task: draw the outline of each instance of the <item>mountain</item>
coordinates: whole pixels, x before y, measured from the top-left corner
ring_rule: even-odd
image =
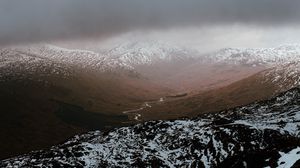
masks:
[[[152,65],[157,63],[161,64],[162,63],[174,62],[183,61],[193,60],[197,57],[199,53],[197,51],[190,48],[186,48],[157,41],[146,40],[144,41],[136,41],[128,41],[124,43],[118,44],[110,49],[108,50],[104,50],[103,53],[108,56],[112,60],[117,60],[121,62],[131,66],[146,65]]]
[[[61,72],[65,75],[71,74],[63,71],[71,71],[75,68],[79,68],[88,71],[120,73],[138,77],[145,78],[153,82],[178,91],[196,91],[200,88],[211,89],[227,85],[266,69],[282,67],[282,70],[286,65],[299,62],[300,49],[300,45],[284,45],[273,48],[225,48],[210,54],[201,54],[196,49],[179,46],[159,41],[148,40],[140,41],[131,40],[124,42],[120,42],[111,46],[107,49],[100,49],[93,51],[63,48],[52,45],[37,45],[18,47],[8,50],[2,50],[2,59],[1,63],[7,74],[15,69],[7,69],[6,64],[12,65],[12,68],[24,66],[29,70],[35,67],[43,70],[50,66],[53,71],[48,74]],[[23,58],[17,58],[16,55]],[[268,76],[272,76],[270,72]],[[213,85],[217,86],[211,87]]]
[[[16,55],[26,57],[43,59],[45,63],[49,63],[53,62],[58,63],[58,62],[67,66],[68,67],[72,66],[73,67],[84,68],[92,70],[105,71],[116,69],[127,69],[129,70],[133,68],[121,62],[114,61],[110,60],[108,61],[106,56],[92,51],[73,49],[69,49],[63,48],[56,46],[47,44],[47,45],[38,44],[34,45],[24,46],[4,49],[2,56],[12,55]],[[20,61],[20,58],[14,57],[15,61]],[[27,61],[24,58],[23,61]],[[28,61],[33,61],[29,59]]]
[[[171,90],[150,81],[145,78],[128,65],[114,61],[108,61],[107,57],[100,54],[89,51],[79,50],[72,50],[56,47],[49,45],[34,45],[0,50],[0,69],[2,73],[0,75],[0,82],[8,90],[10,90],[7,83],[15,82],[15,85],[19,85],[19,89],[15,88],[13,90],[22,92],[22,85],[27,85],[32,84],[31,89],[35,88],[32,93],[38,92],[38,89],[49,88],[53,87],[57,91],[52,91],[52,95],[60,95],[58,96],[53,96],[49,98],[61,100],[65,102],[83,105],[86,109],[90,109],[87,101],[93,99],[105,99],[106,103],[98,102],[92,103],[96,106],[100,106],[100,108],[92,108],[92,110],[103,110],[103,104],[118,104],[125,100],[126,104],[142,102],[144,100],[158,98]],[[65,94],[59,93],[60,92],[65,92]]]
[[[46,77],[49,76],[54,75],[58,75],[64,78],[69,76],[71,72],[70,73],[71,70],[63,64],[58,61],[50,60],[47,58],[41,57],[40,55],[36,55],[31,53],[26,54],[26,53],[12,49],[4,49],[0,50],[0,68],[2,73],[0,75],[0,81],[10,80],[15,79],[24,79],[24,78],[29,76],[33,77],[33,74],[37,74],[37,72],[42,76]]]
[[[142,77],[131,69],[121,64],[104,64],[105,59],[98,54],[85,51],[63,49],[46,45],[47,46],[30,46],[0,49],[0,95],[1,107],[0,130],[3,134],[0,135],[0,142],[2,146],[0,149],[0,158],[4,158],[51,146],[60,142],[76,134],[93,129],[104,129],[108,127],[123,125],[123,122],[129,122],[127,115],[123,114],[122,111],[129,110],[150,99],[158,99],[171,90],[160,86]]]
[[[271,99],[215,113],[201,115],[196,118],[165,121],[151,121],[127,127],[117,128],[107,132],[96,131],[76,136],[63,144],[55,146],[48,150],[43,150],[32,152],[28,154],[0,161],[0,166],[5,167],[15,166],[17,167],[40,166],[53,167],[58,166],[62,167],[66,166],[81,167],[125,167],[129,166],[136,167],[158,166],[159,167],[268,167],[296,167],[300,165],[300,136],[300,127],[299,123],[300,117],[300,88],[294,88]]]
[[[287,63],[295,61],[299,61],[300,51],[300,45],[298,44],[291,44],[289,45],[282,45],[278,47],[272,48],[225,48],[218,51],[207,56],[207,59],[210,59],[211,61],[222,62],[237,64],[242,64],[254,66],[262,65],[269,66],[274,66],[274,64],[280,64]]]
[[[188,65],[195,63],[212,63],[231,64],[236,65],[267,66],[268,68],[277,65],[299,61],[300,49],[300,45],[296,44],[287,45],[283,45],[273,48],[225,48],[209,54],[201,54],[198,50],[159,41],[148,40],[140,41],[131,40],[113,45],[108,48],[102,49],[101,48],[94,51],[90,50],[70,49],[60,47],[52,45],[43,45],[41,44],[17,47],[1,50],[1,57],[5,56],[6,62],[12,62],[14,58],[20,61],[27,61],[24,59],[19,59],[15,57],[11,58],[7,58],[7,55],[24,55],[31,56],[30,59],[46,59],[51,62],[57,62],[71,66],[74,66],[98,70],[127,69],[131,70],[136,68],[141,65],[149,65],[184,62]]]

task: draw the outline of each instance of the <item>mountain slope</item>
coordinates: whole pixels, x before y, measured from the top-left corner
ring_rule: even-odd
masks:
[[[222,85],[223,81],[217,83],[218,87],[214,87],[214,83],[209,83],[210,88],[190,93],[187,97],[166,100],[165,103],[148,109],[144,112],[143,116],[147,119],[154,119],[161,118],[160,111],[165,111],[165,115],[162,117],[169,118],[176,118],[182,116],[198,115],[199,113],[214,112],[226,109],[251,103],[255,101],[264,100],[269,98],[279,93],[283,92],[300,85],[300,63],[297,59],[293,60],[288,59],[280,63],[269,63],[264,70],[264,68],[247,69],[247,71],[242,71],[237,73],[233,73],[230,82],[226,85]],[[231,73],[220,74],[220,79],[225,78]],[[209,76],[212,77],[217,74],[218,71],[215,71]],[[238,78],[238,73],[242,74],[242,77]],[[205,88],[204,86],[199,84],[199,88]],[[234,66],[230,66],[241,69],[238,65]],[[244,73],[248,71],[253,73]],[[255,70],[260,71],[255,73]],[[233,80],[235,77],[236,81]],[[210,72],[205,73],[209,74]]]
[[[0,158],[5,158],[31,151],[32,150],[41,149],[60,142],[76,134],[93,129],[103,129],[107,127],[122,125],[122,122],[128,122],[128,117],[121,112],[135,107],[144,101],[151,99],[157,99],[168,92],[169,90],[141,77],[130,69],[124,68],[119,68],[111,65],[103,66],[97,62],[97,56],[90,54],[85,51],[79,51],[50,48],[46,47],[5,49],[0,49],[0,93],[1,109],[0,130],[3,134],[0,135],[0,143],[3,147],[0,150]]]
[[[277,91],[277,92],[284,91],[290,88],[300,85],[300,61],[290,61],[290,62],[279,65],[268,70],[263,72],[262,74],[264,77],[265,78],[264,82],[267,83],[272,83],[278,86],[279,87]]]
[[[284,93],[269,100],[251,104],[246,106],[235,108],[218,113],[201,115],[198,118],[169,121],[153,121],[128,127],[118,128],[106,133],[97,131],[77,136],[63,144],[51,148],[50,150],[38,151],[25,155],[1,161],[0,166],[45,166],[49,167],[62,166],[74,166],[78,167],[105,166],[111,167],[126,166],[141,167],[141,166],[182,167],[252,167],[281,166],[299,164],[300,156],[299,151],[300,139],[300,126],[299,122],[300,118],[300,88],[295,88]]]

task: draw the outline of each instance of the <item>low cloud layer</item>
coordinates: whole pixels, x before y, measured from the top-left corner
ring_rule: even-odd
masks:
[[[292,27],[260,27],[235,24],[233,25],[194,27],[189,27],[158,30],[138,31],[131,31],[127,33],[118,34],[109,38],[103,39],[96,37],[91,38],[67,39],[58,40],[50,42],[50,44],[62,47],[64,48],[88,50],[98,52],[98,51],[109,50],[124,44],[133,44],[137,42],[149,43],[150,47],[154,43],[160,43],[172,47],[183,47],[189,49],[194,49],[199,51],[199,53],[206,54],[220,49],[229,47],[232,48],[270,48],[288,44],[300,44],[300,26]]]
[[[4,45],[22,42],[28,42],[50,40],[60,38],[87,37],[96,35],[104,37],[133,30],[154,29],[161,29],[193,26],[198,28],[211,26],[220,27],[235,24],[272,28],[273,27],[294,27],[300,24],[300,1],[290,0],[188,0],[91,0],[87,1],[77,0],[28,0],[24,1],[14,0],[4,0],[0,2],[0,45]]]

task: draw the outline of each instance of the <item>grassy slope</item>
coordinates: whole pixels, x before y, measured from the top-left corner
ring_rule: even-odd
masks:
[[[175,99],[169,99],[164,103],[152,107],[143,112],[144,120],[161,119],[165,119],[176,118],[186,116],[195,116],[201,113],[214,112],[229,108],[243,105],[248,104],[252,102],[265,99],[270,97],[274,95],[278,89],[275,83],[267,82],[263,82],[264,78],[261,73],[261,72],[241,80],[233,83],[227,86],[207,91],[202,92],[197,94],[186,97]]]
[[[86,121],[76,119],[76,121],[65,122],[71,114],[65,115],[63,120],[55,113],[59,108],[58,104],[51,100],[56,100],[80,107],[81,110],[80,115],[85,111],[90,112],[81,118],[88,118],[92,116],[106,116],[111,119],[110,115],[114,116],[122,114],[122,111],[136,107],[136,105],[144,101],[160,97],[163,92],[160,88],[147,82],[137,78],[130,79],[123,74],[116,75],[106,74],[100,74],[96,75],[92,73],[81,72],[74,75],[76,77],[67,79],[56,76],[47,77],[48,85],[32,80],[27,80],[0,82],[0,109],[1,114],[0,121],[0,142],[1,146],[0,151],[0,158],[4,158],[33,150],[44,148],[63,141],[69,137],[87,130]],[[100,126],[105,119],[99,119]],[[94,118],[93,124],[98,123]],[[100,113],[98,114],[92,114],[90,113]],[[38,79],[41,79],[39,75]]]

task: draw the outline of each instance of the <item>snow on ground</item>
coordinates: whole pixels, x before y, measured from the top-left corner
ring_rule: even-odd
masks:
[[[289,168],[293,166],[296,162],[296,161],[300,160],[300,147],[298,147],[294,149],[287,153],[281,152],[278,153],[281,155],[281,156],[278,161],[278,166],[279,164],[278,168]]]

